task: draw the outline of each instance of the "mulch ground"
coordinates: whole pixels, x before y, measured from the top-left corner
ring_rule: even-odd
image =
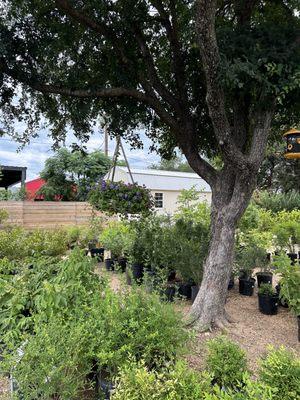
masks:
[[[226,306],[226,310],[235,321],[227,330],[227,336],[240,345],[246,352],[250,368],[255,373],[259,363],[259,358],[265,354],[269,345],[276,347],[283,346],[292,350],[300,357],[300,342],[298,342],[298,335],[297,320],[287,308],[279,307],[278,314],[273,316],[264,315],[258,311],[258,300],[256,292],[252,297],[242,296],[238,293],[238,289],[235,288],[229,292]],[[219,329],[215,331],[198,334],[197,333],[195,343],[192,350],[192,354],[188,358],[189,363],[195,368],[201,368],[203,362],[205,351],[205,342],[210,339],[222,333]],[[180,305],[184,313],[188,312],[191,304]]]

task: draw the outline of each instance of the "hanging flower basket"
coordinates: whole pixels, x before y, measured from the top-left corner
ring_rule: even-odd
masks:
[[[106,181],[102,180],[95,188],[91,190],[89,197],[89,201],[92,206],[98,210],[112,214],[120,214],[124,215],[131,214],[145,214],[150,213],[153,207],[153,200],[150,191],[144,186],[140,186],[136,184],[126,184],[123,182],[116,182]]]

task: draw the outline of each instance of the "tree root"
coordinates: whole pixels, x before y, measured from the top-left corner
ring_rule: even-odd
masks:
[[[193,314],[189,314],[185,319],[185,325],[188,329],[194,327],[197,332],[202,333],[209,331],[212,331],[212,327],[214,327],[226,332],[227,332],[232,323],[236,322],[234,319],[229,316],[229,314],[224,311],[224,313],[213,320],[208,320],[205,318],[201,318],[201,316]]]

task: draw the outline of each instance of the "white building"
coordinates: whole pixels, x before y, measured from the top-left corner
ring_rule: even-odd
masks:
[[[200,201],[207,201],[210,205],[211,199],[211,188],[206,182],[195,173],[189,173],[183,172],[148,169],[131,169],[134,181],[139,185],[145,185],[151,192],[154,198],[156,210],[160,213],[168,213],[173,214],[177,207],[177,202],[178,196],[183,189],[190,189],[194,186],[200,192],[199,197]],[[115,170],[114,182],[121,181],[125,183],[132,183],[131,178],[127,167],[121,167],[117,166]],[[106,177],[106,179],[112,179],[112,172]]]

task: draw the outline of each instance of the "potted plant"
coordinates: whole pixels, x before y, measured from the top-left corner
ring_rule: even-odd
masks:
[[[253,270],[255,266],[256,260],[256,252],[254,247],[245,246],[241,246],[236,249],[235,254],[235,262],[236,266],[239,271],[239,293],[246,296],[252,296],[254,290],[255,284],[255,280],[252,276]]]
[[[113,182],[103,180],[91,190],[89,196],[89,201],[95,209],[112,214],[119,214],[123,215],[134,214],[150,214],[153,208],[153,200],[150,191],[144,186],[140,186],[135,183],[133,184],[126,184],[123,182]]]
[[[274,263],[277,272],[281,275],[280,286],[280,297],[287,302],[289,307],[295,315],[297,319],[298,323],[298,339],[300,342],[300,269],[296,266],[291,265],[289,257],[283,253],[276,257]]]
[[[123,222],[117,222],[115,221],[110,223],[108,227],[102,232],[99,238],[100,243],[104,246],[105,249],[111,251],[111,258],[107,258],[105,261],[105,265],[108,270],[113,269],[114,262],[118,263],[122,272],[125,272],[126,268],[127,259],[126,254],[130,245],[131,235],[130,229],[128,224]]]
[[[262,283],[259,288],[258,292],[258,296],[259,310],[262,313],[268,315],[273,315],[277,314],[278,311],[279,297],[276,291],[272,286],[270,283]]]
[[[296,246],[300,241],[300,228],[298,220],[289,219],[288,212],[285,220],[281,217],[274,227],[273,232],[275,236],[275,240],[276,244],[280,251],[287,251],[287,254],[290,259],[292,264],[296,264],[297,258]]]
[[[209,241],[209,225],[201,221],[193,221],[186,217],[184,217],[177,220],[174,227],[174,237],[176,240],[177,245],[175,250],[176,260],[176,269],[182,278],[181,284],[179,284],[178,293],[182,296],[193,301],[194,301],[198,293],[200,284],[202,280],[203,268],[203,264],[208,251]]]

